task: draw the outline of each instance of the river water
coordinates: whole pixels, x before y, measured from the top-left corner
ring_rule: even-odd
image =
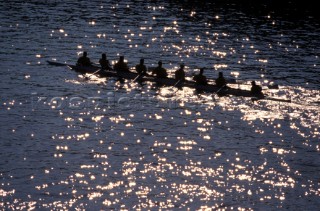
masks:
[[[287,16],[276,16],[272,13],[248,13],[232,5],[225,6],[213,3],[189,5],[184,1],[87,1],[34,0],[30,1],[1,1],[1,22],[0,59],[1,63],[0,138],[0,210],[27,209],[86,209],[90,210],[175,209],[270,209],[317,210],[320,205],[320,146],[319,137],[320,29],[318,21],[310,15],[292,19]],[[256,102],[240,97],[221,97],[208,93],[197,94],[187,87],[180,90],[174,87],[156,87],[151,83],[140,85],[129,80],[122,84],[111,78],[99,78],[91,74],[89,80],[65,67],[49,66],[46,61],[51,60],[73,64],[84,49],[95,63],[104,51],[113,63],[123,54],[131,67],[138,63],[140,58],[145,58],[146,66],[153,67],[161,59],[171,75],[181,62],[185,64],[188,78],[198,72],[198,67],[205,67],[205,75],[213,80],[221,70],[226,77],[242,80],[244,84],[231,86],[249,89],[248,83],[252,80],[263,86],[263,92],[274,98],[291,99],[291,103],[263,100]],[[268,89],[269,84],[278,84],[280,89]]]

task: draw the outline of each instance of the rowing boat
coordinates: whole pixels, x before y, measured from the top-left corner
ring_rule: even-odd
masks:
[[[83,74],[88,73],[96,73],[102,77],[115,77],[127,79],[135,79],[139,78],[139,81],[142,82],[146,81],[153,82],[167,86],[177,86],[177,81],[180,87],[187,87],[195,89],[199,91],[214,93],[218,94],[220,96],[233,96],[250,97],[256,100],[264,99],[268,99],[265,95],[261,94],[257,95],[254,95],[248,90],[226,87],[222,88],[217,86],[213,84],[201,85],[197,84],[193,81],[189,81],[187,80],[179,82],[173,78],[159,78],[152,76],[148,75],[142,76],[137,73],[132,72],[112,71],[107,70],[103,70],[97,71],[101,68],[97,66],[80,66],[62,63],[51,61],[47,61],[49,65],[62,66],[67,66],[71,69],[75,71]],[[288,100],[271,98],[275,101],[286,102],[291,102]]]

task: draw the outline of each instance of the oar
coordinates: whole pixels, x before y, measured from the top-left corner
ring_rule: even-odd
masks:
[[[221,87],[216,93],[217,94],[224,88],[227,86],[225,85]]]
[[[137,74],[139,75],[135,77],[132,82],[133,83],[139,78],[140,78],[141,75],[143,75],[143,72],[139,73],[141,74]]]
[[[173,86],[175,89],[176,87],[176,86],[183,80],[181,79],[177,81]],[[172,95],[176,94],[176,93],[179,89],[178,87],[172,94]]]
[[[218,91],[217,91],[212,94],[212,98],[214,99],[214,96],[218,94],[222,89],[226,87],[226,85],[222,86],[219,90],[218,88]]]
[[[175,90],[174,95],[178,90],[182,90],[181,89],[176,87],[178,86],[177,85],[184,80],[181,79],[179,80],[175,83],[173,87],[177,88],[176,91]]]
[[[47,60],[47,63],[51,65],[58,66],[67,66],[70,64],[56,62],[55,61],[51,61]]]
[[[89,78],[91,77],[100,71],[101,71],[100,67],[99,69],[90,75],[90,76],[84,78],[87,80],[91,79]]]
[[[175,83],[173,87],[175,87],[183,80],[181,79],[179,80]]]
[[[277,98],[267,97],[265,98],[260,99],[263,100],[269,100],[273,101],[284,102],[291,103],[291,100],[289,99],[283,99]]]

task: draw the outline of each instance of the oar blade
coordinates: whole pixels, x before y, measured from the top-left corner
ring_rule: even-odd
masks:
[[[68,64],[62,63],[51,61],[48,60],[47,63],[51,65],[58,66],[68,66]]]

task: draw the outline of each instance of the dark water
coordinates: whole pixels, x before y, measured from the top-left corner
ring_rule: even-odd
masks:
[[[84,1],[49,1],[0,1],[1,19],[0,59],[1,63],[0,136],[0,207],[5,210],[18,209],[143,209],[203,209],[207,208],[238,209],[305,209],[316,210],[319,206],[319,143],[319,131],[320,33],[318,19],[310,13],[297,11],[292,15],[290,9],[280,12],[269,7],[253,10],[254,6],[195,1]],[[53,60],[74,64],[83,50],[87,51],[92,61],[97,62],[103,52],[113,61],[123,54],[131,67],[144,57],[148,66],[155,66],[160,59],[171,75],[181,62],[188,66],[187,73],[190,77],[197,72],[199,67],[206,67],[206,77],[214,79],[220,70],[228,77],[248,81],[255,80],[263,86],[265,93],[276,98],[291,99],[293,103],[284,103],[264,100],[254,103],[250,99],[238,97],[218,97],[213,94],[195,94],[193,90],[186,88],[179,90],[173,87],[156,88],[150,83],[141,86],[130,81],[120,84],[113,79],[103,79],[93,76],[89,81],[66,67],[49,66],[45,60]],[[268,84],[279,84],[280,90],[268,89]],[[240,88],[249,89],[248,85],[244,84]]]

